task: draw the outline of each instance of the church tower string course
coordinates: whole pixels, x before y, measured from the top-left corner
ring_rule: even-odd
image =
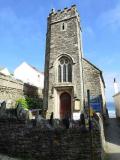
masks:
[[[80,18],[75,5],[74,5],[70,7],[72,8],[64,8],[64,10],[63,11],[59,10],[56,12],[53,8],[49,15],[48,20],[47,26],[46,43],[45,66],[45,70],[44,93],[44,110],[46,110],[46,117],[49,118],[51,113],[53,112],[54,114],[54,118],[63,119],[66,115],[73,119],[74,115],[75,114],[81,112],[83,108],[84,93],[83,88],[84,90],[84,81],[83,60],[82,43],[80,23]]]

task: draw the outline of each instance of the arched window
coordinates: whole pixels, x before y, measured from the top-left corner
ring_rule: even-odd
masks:
[[[58,81],[61,82],[61,65],[59,65],[58,68],[58,73],[59,73],[58,77]]]
[[[72,82],[72,68],[71,64],[68,64],[68,81],[71,82]]]
[[[66,82],[66,66],[67,65],[63,64],[63,81]]]
[[[70,61],[67,57],[63,57],[59,59],[58,70],[58,81],[61,82],[72,82],[72,64],[71,59]]]

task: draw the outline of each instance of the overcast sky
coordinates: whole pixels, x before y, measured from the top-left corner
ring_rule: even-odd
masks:
[[[81,24],[83,35],[83,43],[84,57],[89,60],[103,71],[106,84],[106,93],[107,101],[112,101],[112,95],[114,94],[113,85],[113,79],[115,76],[119,82],[120,80],[120,33],[120,0],[66,0],[5,0],[0,0],[0,67],[7,67],[10,71],[14,71],[17,66],[24,61],[25,61],[36,67],[42,71],[44,70],[44,62],[46,31],[47,17],[51,9],[55,7],[55,10],[62,9],[65,7],[69,8],[72,4],[76,4],[81,20]]]

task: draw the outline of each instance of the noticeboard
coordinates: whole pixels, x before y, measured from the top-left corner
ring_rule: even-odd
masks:
[[[99,103],[90,103],[91,106],[95,112],[101,112],[101,104]]]
[[[97,112],[101,112],[102,108],[101,109],[101,104],[100,97],[90,97],[90,104],[94,111]]]

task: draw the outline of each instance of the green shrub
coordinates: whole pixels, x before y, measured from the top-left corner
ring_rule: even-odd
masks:
[[[26,97],[26,100],[29,107],[29,109],[37,109],[42,107],[41,104],[41,103],[40,99],[36,98],[34,98]]]
[[[42,99],[38,98],[34,98],[26,97],[25,98],[21,98],[17,100],[17,104],[20,103],[24,109],[41,109],[43,105],[43,103]]]
[[[19,102],[20,103],[24,109],[29,109],[28,104],[25,98],[21,98],[16,101],[18,105]]]

